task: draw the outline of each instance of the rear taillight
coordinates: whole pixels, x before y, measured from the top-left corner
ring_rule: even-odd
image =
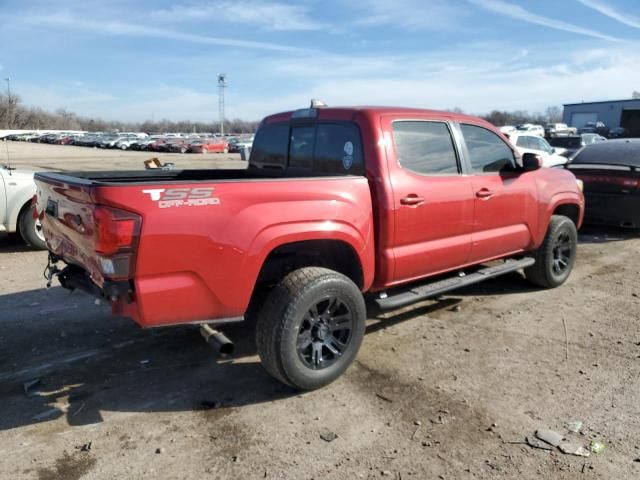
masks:
[[[135,255],[141,228],[141,216],[131,212],[104,206],[97,206],[94,210],[95,232],[95,250],[98,255],[98,263],[103,274],[110,279],[126,279],[133,277],[135,262]]]

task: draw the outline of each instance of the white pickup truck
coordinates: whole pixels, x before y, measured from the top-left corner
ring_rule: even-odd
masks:
[[[31,247],[35,249],[47,249],[39,220],[34,219],[32,214],[31,201],[36,192],[36,186],[33,179],[35,172],[14,169],[0,164],[0,232],[19,232],[24,241]]]

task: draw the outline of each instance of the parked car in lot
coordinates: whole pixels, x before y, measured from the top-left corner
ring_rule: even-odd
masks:
[[[36,186],[34,182],[34,172],[14,169],[7,166],[0,165],[0,231],[8,233],[19,232],[24,241],[34,249],[46,249],[41,222],[33,216],[32,199],[36,192]]]
[[[549,138],[548,141],[549,145],[556,149],[556,153],[563,156],[568,159],[571,159],[579,150],[585,146],[585,141],[581,135],[572,135],[568,136],[562,136]]]
[[[628,137],[630,132],[625,128],[623,127],[615,127],[610,130],[608,137],[613,139],[614,138],[624,138]]]
[[[366,313],[365,295],[381,309],[394,309],[521,268],[532,283],[545,288],[558,287],[568,278],[576,258],[577,230],[582,221],[584,200],[576,177],[564,169],[542,169],[539,155],[518,153],[490,123],[474,117],[447,112],[400,108],[320,108],[299,109],[266,117],[257,132],[247,170],[179,170],[131,172],[37,173],[37,205],[51,257],[47,276],[57,275],[63,287],[85,290],[110,301],[115,315],[127,316],[146,327],[203,322],[202,334],[230,352],[230,341],[210,325],[243,321],[248,311],[257,312],[256,348],[267,371],[279,380],[297,389],[315,389],[334,381],[353,362],[364,336]]]
[[[516,129],[519,134],[524,134],[533,135],[541,137],[545,136],[544,128],[540,125],[532,124],[524,124],[516,126]]]
[[[506,125],[504,126],[499,127],[499,130],[504,134],[508,134],[518,129],[514,126],[510,125]]]
[[[251,137],[240,138],[233,146],[229,151],[233,153],[239,153],[243,151],[247,148],[251,148],[253,144],[254,140],[254,136],[249,136]]]
[[[595,143],[599,143],[607,140],[608,139],[600,135],[593,133],[582,133],[581,136],[585,144],[586,145],[590,145]]]
[[[600,135],[604,137],[608,137],[609,132],[609,128],[602,122],[598,121],[599,122],[587,122],[583,127],[579,129],[578,134],[590,133],[594,133]]]
[[[204,154],[211,153],[225,153],[225,154],[229,152],[229,145],[224,139],[218,138],[204,138],[202,139],[197,139],[189,142],[188,146],[187,151],[193,153],[200,153]]]
[[[566,167],[584,183],[584,193],[586,202],[585,221],[589,223],[610,225],[635,228],[640,228],[640,139],[616,139],[587,146],[580,151]]]
[[[573,127],[569,127],[567,124],[561,123],[548,123],[544,128],[544,136],[549,138],[558,136],[577,135],[577,128]]]
[[[567,162],[567,158],[561,155],[565,149],[558,149],[551,147],[545,139],[537,135],[525,134],[521,134],[519,131],[506,135],[521,154],[528,153],[533,153],[539,155],[542,159],[544,167],[554,167],[563,165]]]

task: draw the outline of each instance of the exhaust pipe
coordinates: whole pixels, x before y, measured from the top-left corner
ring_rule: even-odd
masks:
[[[200,328],[200,333],[205,340],[219,355],[224,356],[232,354],[234,350],[234,344],[221,332],[215,330],[206,324],[202,324]]]

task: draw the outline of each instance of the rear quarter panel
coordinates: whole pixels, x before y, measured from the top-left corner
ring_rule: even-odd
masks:
[[[96,201],[139,213],[143,218],[135,275],[136,304],[125,307],[124,313],[145,326],[152,326],[239,317],[246,312],[257,277],[264,261],[273,249],[286,243],[308,240],[333,239],[347,242],[359,256],[364,274],[364,290],[373,282],[374,262],[374,249],[371,199],[368,182],[364,177],[292,179],[169,185],[155,185],[150,188],[184,188],[214,187],[213,197],[218,200],[218,204],[163,208],[144,191],[150,187],[108,187],[96,189]]]

